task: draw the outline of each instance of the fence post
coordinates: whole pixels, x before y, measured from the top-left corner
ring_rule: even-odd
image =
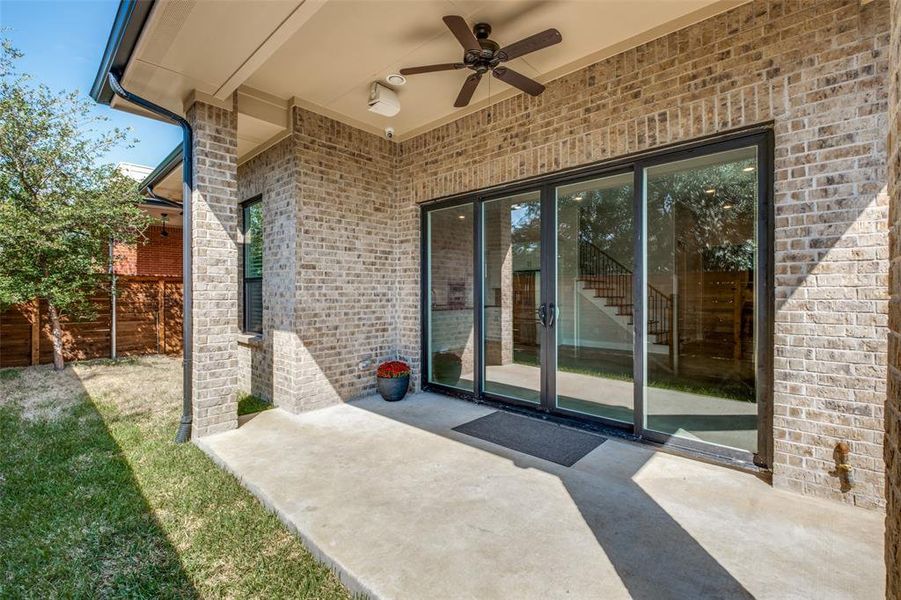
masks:
[[[110,297],[110,359],[117,359],[116,337],[117,339],[117,288],[117,279],[114,273],[111,278]]]
[[[31,336],[31,357],[30,361],[31,365],[38,365],[40,361],[40,300],[35,298],[32,303]]]
[[[161,277],[158,282],[158,298],[157,341],[157,353],[165,354],[165,279]]]
[[[116,312],[117,280],[115,266],[115,259],[114,240],[110,239],[109,244],[109,264],[110,288],[110,359],[117,359],[116,336],[117,338],[117,321]]]

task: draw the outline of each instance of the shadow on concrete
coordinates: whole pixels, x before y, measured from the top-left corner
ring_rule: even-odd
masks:
[[[651,453],[631,453],[627,455],[630,462],[619,462],[615,476],[605,478],[533,458],[519,460],[511,451],[451,430],[459,424],[423,414],[432,404],[412,408],[399,403],[364,400],[352,403],[356,407],[508,459],[521,468],[539,468],[559,478],[632,597],[637,600],[698,599],[745,599],[755,597],[631,478],[642,469]],[[598,485],[605,487],[603,494],[598,492]],[[602,445],[593,452],[604,451]]]

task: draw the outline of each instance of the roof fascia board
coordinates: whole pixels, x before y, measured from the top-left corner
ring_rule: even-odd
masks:
[[[108,82],[108,73],[113,72],[123,74],[128,65],[148,17],[152,10],[156,0],[120,0],[119,5],[97,74],[91,88],[90,95],[96,102],[109,105],[115,96]]]

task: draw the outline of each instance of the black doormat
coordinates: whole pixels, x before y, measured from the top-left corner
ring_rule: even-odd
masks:
[[[568,428],[557,424],[530,417],[518,415],[503,411],[498,411],[458,426],[452,430],[568,467],[574,464],[606,440],[607,438],[591,433]]]

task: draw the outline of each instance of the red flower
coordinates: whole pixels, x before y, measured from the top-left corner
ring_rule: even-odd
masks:
[[[411,371],[410,367],[405,363],[401,361],[387,361],[378,366],[377,372],[377,376],[381,378],[397,378],[409,375]]]

